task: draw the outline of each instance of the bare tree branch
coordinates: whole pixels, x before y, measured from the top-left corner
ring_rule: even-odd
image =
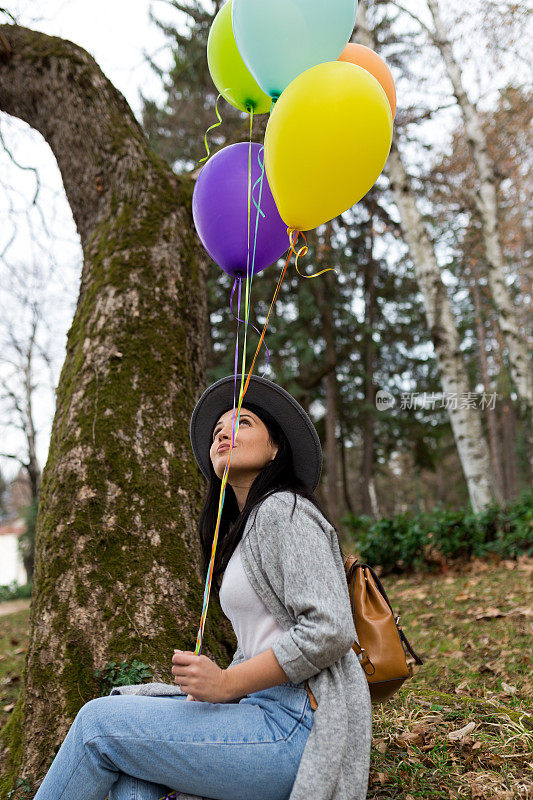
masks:
[[[36,186],[34,195],[32,201],[32,205],[36,204],[40,188],[40,177],[36,167],[27,166],[20,164],[6,144],[2,131],[0,130],[0,143],[3,149],[15,166],[22,170],[25,170],[33,172],[35,179]]]

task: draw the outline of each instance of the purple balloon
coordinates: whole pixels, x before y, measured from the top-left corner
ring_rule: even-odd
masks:
[[[212,156],[202,169],[196,181],[192,202],[193,217],[197,232],[205,249],[213,260],[227,273],[233,277],[247,277],[249,143],[244,142],[227,146]],[[256,143],[251,144],[251,177],[252,195],[265,217],[261,216],[252,199],[250,209],[250,274],[254,250],[254,241],[257,217],[259,216],[253,274],[257,273],[278,260],[290,246],[286,225],[280,217],[268,183],[265,170],[261,191],[261,184],[253,185],[261,176],[261,167],[257,157],[262,146]]]

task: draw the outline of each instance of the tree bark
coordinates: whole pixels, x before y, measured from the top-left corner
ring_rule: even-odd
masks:
[[[369,260],[365,268],[364,281],[364,296],[365,308],[364,327],[362,345],[362,357],[364,372],[365,409],[363,416],[361,473],[360,478],[361,500],[362,513],[369,516],[373,515],[377,504],[373,482],[375,459],[375,409],[376,389],[374,380],[375,362],[375,345],[373,337],[376,309],[376,282],[377,264],[374,258],[373,235],[373,215],[374,203],[369,204],[372,215],[368,224],[370,229]]]
[[[372,475],[369,481],[368,490],[369,488],[369,495],[371,506],[371,511],[372,515],[376,518],[380,516],[380,512],[379,507],[375,485],[374,475]]]
[[[443,391],[449,397],[455,396],[457,403],[448,405],[448,412],[474,513],[492,500],[495,483],[491,468],[490,455],[477,410],[460,402],[462,395],[470,391],[467,374],[461,351],[459,338],[446,288],[442,282],[437,261],[396,142],[394,140],[385,169],[400,215],[401,225],[415,269],[418,283],[423,299],[428,326],[440,374]],[[374,37],[368,26],[364,4],[360,2],[358,7],[357,30],[359,41],[375,50]]]
[[[510,372],[504,358],[505,347],[502,333],[499,327],[497,318],[493,317],[491,321],[495,338],[498,346],[496,352],[496,359],[498,363],[499,371],[496,378],[496,386],[499,393],[496,409],[499,414],[502,449],[503,481],[503,489],[505,501],[508,502],[515,498],[518,492],[518,471],[516,446],[516,409],[511,397],[512,387]],[[527,437],[527,420],[524,420],[524,432]]]
[[[36,502],[39,497],[40,484],[42,475],[37,456],[36,447],[36,435],[33,415],[33,398],[34,380],[32,360],[35,343],[36,329],[36,323],[34,319],[27,351],[24,372],[25,428],[25,432],[28,448],[28,458],[27,471],[29,475],[32,497]]]
[[[515,445],[516,437],[516,422],[514,406],[509,395],[503,397],[501,405],[501,423],[504,458],[505,494],[506,501],[509,502],[515,499],[518,493],[518,488]]]
[[[68,336],[66,357],[60,378],[48,460],[43,474],[36,540],[35,578],[30,616],[30,634],[23,686],[11,717],[0,733],[0,794],[3,800],[19,778],[26,778],[34,791],[79,708],[93,697],[109,693],[110,687],[94,677],[94,669],[137,657],[153,668],[153,679],[170,682],[172,648],[194,649],[203,596],[196,522],[203,494],[203,481],[190,448],[188,425],[193,407],[205,384],[206,258],[195,235],[191,210],[192,179],[177,177],[163,160],[154,154],[125,100],[86,51],[71,42],[11,24],[0,28],[0,110],[23,120],[42,134],[55,155],[80,238],[84,259],[78,303]],[[223,660],[230,654],[235,638],[213,599],[202,650]],[[10,797],[23,797],[19,788]]]
[[[469,283],[474,303],[476,331],[478,343],[478,354],[480,373],[484,391],[488,396],[491,392],[487,359],[485,327],[479,285],[479,273],[473,259],[471,265],[472,279]],[[500,441],[498,433],[498,424],[495,407],[489,403],[486,408],[487,420],[488,438],[497,491],[496,497],[501,504],[504,498],[504,485]]]
[[[517,392],[529,409],[533,409],[533,380],[525,335],[521,332],[517,314],[506,285],[498,217],[497,187],[494,165],[490,157],[485,132],[477,108],[470,100],[464,88],[461,69],[454,56],[448,30],[441,16],[438,0],[426,0],[434,22],[433,42],[441,53],[453,91],[463,117],[469,146],[478,173],[479,181],[475,198],[481,219],[488,280],[495,305],[498,311],[498,321],[508,349],[510,369]]]
[[[346,454],[345,437],[342,422],[340,422],[340,439],[341,465],[341,471],[343,495],[344,502],[348,513],[355,514],[354,509],[350,494],[349,479]]]

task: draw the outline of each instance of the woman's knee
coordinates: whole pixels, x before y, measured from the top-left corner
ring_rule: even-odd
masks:
[[[95,714],[108,713],[110,706],[115,698],[112,696],[103,696],[94,698],[86,702],[80,709],[78,713],[83,713],[85,716]]]
[[[110,705],[107,701],[115,698],[111,696],[104,696],[91,699],[80,708],[76,718],[81,724],[84,742],[102,732],[102,723],[109,717]]]

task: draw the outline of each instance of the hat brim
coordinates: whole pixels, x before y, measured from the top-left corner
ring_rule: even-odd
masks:
[[[313,492],[319,482],[322,466],[322,449],[317,432],[309,416],[299,403],[286,390],[269,380],[252,374],[240,408],[246,407],[246,402],[254,403],[268,411],[276,420],[286,435],[292,450],[295,475]],[[209,468],[212,431],[221,414],[233,407],[234,399],[235,375],[230,375],[219,380],[207,388],[197,402],[192,414],[190,424],[190,437],[194,456],[204,476],[209,479]],[[237,404],[241,381],[238,375],[235,396],[235,408]]]

